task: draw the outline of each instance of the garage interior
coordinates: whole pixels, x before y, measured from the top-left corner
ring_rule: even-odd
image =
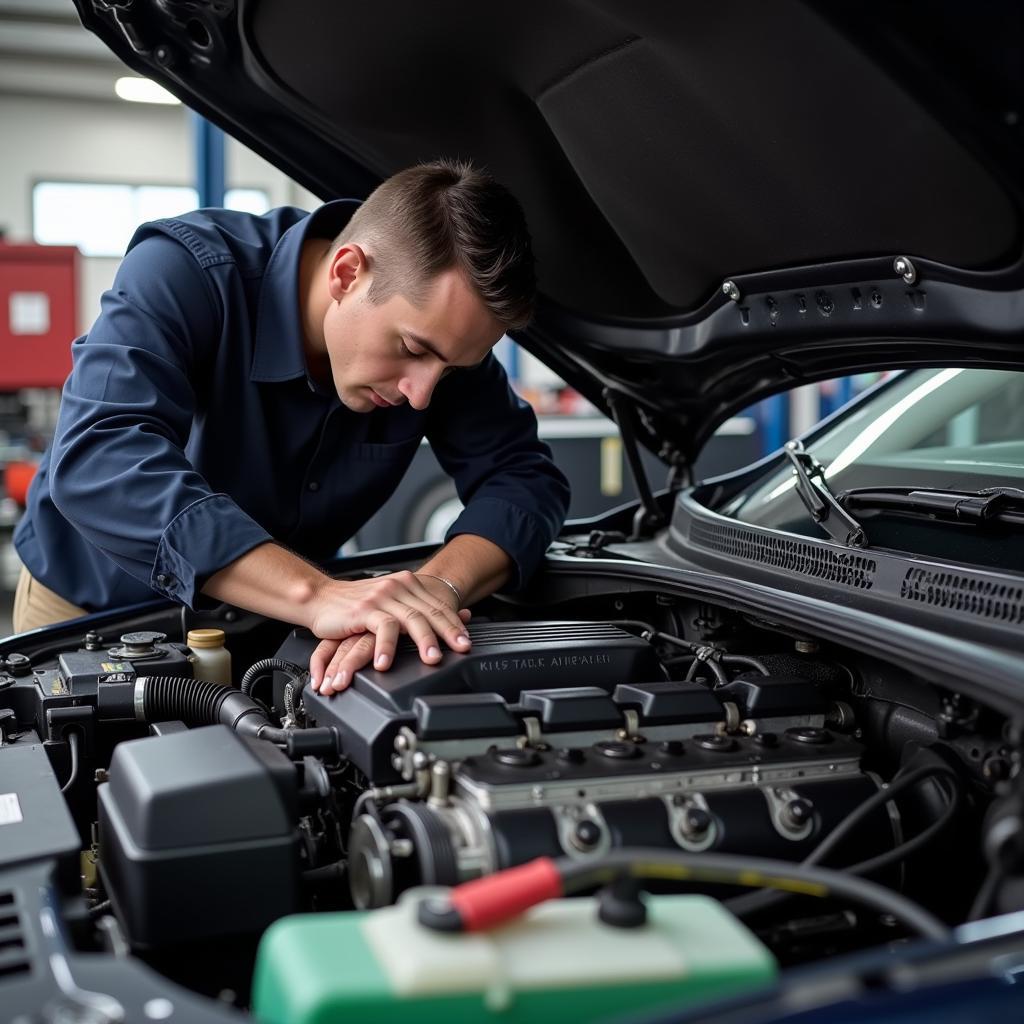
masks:
[[[0,0],[0,135],[5,141],[0,167],[0,366],[0,637],[11,632],[10,610],[20,564],[10,542],[34,470],[56,423],[61,385],[70,368],[70,340],[87,330],[99,310],[100,297],[113,280],[122,253],[137,223],[204,205],[232,205],[257,212],[284,204],[313,209],[320,201],[281,172],[161,91],[123,66],[94,35],[84,30],[70,0]],[[497,350],[519,389],[540,414],[542,431],[561,463],[575,470],[572,516],[586,516],[631,499],[635,493],[615,427],[534,358],[506,338]],[[844,402],[875,378],[867,376],[812,385],[766,400],[725,423],[703,457],[705,472],[722,472],[772,450]],[[425,445],[395,499],[342,550],[365,550],[422,539],[439,540],[460,506]],[[664,480],[662,465],[650,455],[646,467],[657,486]]]

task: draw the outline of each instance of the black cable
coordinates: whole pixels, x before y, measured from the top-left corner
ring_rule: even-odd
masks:
[[[699,652],[694,655],[695,659],[688,670],[684,681],[694,681],[701,666],[707,666],[715,677],[716,685],[725,685],[729,682],[729,678],[723,667],[712,657],[702,658]]]
[[[70,731],[65,735],[70,749],[70,772],[67,780],[61,789],[61,793],[67,793],[75,781],[79,770],[78,743],[78,736],[76,731]]]
[[[877,792],[862,803],[837,824],[803,862],[813,864],[821,863],[846,837],[849,833],[877,808],[889,802],[924,779],[945,776],[953,782],[950,804],[955,808],[959,801],[959,776],[951,767],[940,764],[922,766],[911,770],[904,775],[898,775],[888,787]]]
[[[855,875],[870,874],[891,863],[905,859],[926,843],[950,821],[959,806],[959,777],[951,767],[939,763],[913,769],[903,776],[899,776],[886,788],[872,795],[838,823],[801,863],[809,867],[819,864],[869,815],[925,778],[948,777],[953,783],[949,801],[941,816],[916,836],[875,857],[843,868],[847,872]],[[787,898],[785,894],[775,892],[746,894],[726,900],[724,905],[737,916],[745,916],[774,906]]]
[[[257,682],[266,677],[272,677],[273,671],[280,671],[290,676],[293,682],[298,683],[303,673],[302,669],[293,663],[277,658],[265,658],[255,663],[245,672],[240,683],[240,691],[248,696],[254,696],[252,692]]]
[[[565,858],[556,861],[566,895],[603,886],[623,876],[645,879],[710,882],[774,889],[825,898],[838,896],[895,918],[911,930],[925,937],[943,940],[949,936],[949,928],[926,910],[903,896],[875,883],[834,870],[759,858],[717,854],[691,854],[652,848],[626,848],[602,856],[595,865],[584,864]]]
[[[642,634],[646,633],[653,637],[660,635],[653,625],[641,620],[629,619],[619,619],[617,620],[607,620],[609,625],[613,625],[624,630],[639,629]]]
[[[650,638],[679,647],[691,653],[695,653],[698,648],[704,645],[691,641],[687,641],[669,634],[655,630],[649,628]]]
[[[99,917],[111,910],[112,905],[110,898],[89,908],[88,913],[90,917]]]
[[[893,848],[865,861],[859,862],[846,869],[856,874],[871,875],[894,862],[906,859],[926,844],[948,824],[958,809],[959,795],[956,790],[940,816],[926,828],[916,835]]]
[[[980,888],[972,904],[967,917],[967,921],[977,921],[984,917],[988,911],[997,888],[1005,874],[1005,869],[1003,864],[998,860],[991,864]]]

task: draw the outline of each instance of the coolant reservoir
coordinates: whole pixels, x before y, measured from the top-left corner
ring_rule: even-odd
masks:
[[[550,901],[490,932],[454,934],[429,930],[416,920],[418,900],[439,890],[419,888],[404,893],[397,906],[370,911],[291,916],[278,920],[265,932],[259,946],[251,1005],[254,1017],[265,1024],[320,1024],[327,1021],[372,1020],[377,1024],[407,1024],[411,1021],[480,1024],[492,1018],[505,1024],[535,1024],[539,1021],[597,1022],[661,1008],[679,1010],[705,999],[734,994],[774,979],[777,968],[773,956],[759,940],[715,900],[699,895],[650,895],[647,923],[628,930],[600,922],[595,898]]]
[[[225,634],[223,630],[214,628],[190,630],[187,635],[187,644],[192,652],[193,671],[195,678],[209,681],[227,686],[231,686],[231,656],[225,645]]]

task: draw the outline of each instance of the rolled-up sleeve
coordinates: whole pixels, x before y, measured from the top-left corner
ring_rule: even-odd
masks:
[[[185,247],[168,237],[154,233],[133,245],[123,261],[111,290],[103,296],[100,315],[90,332],[72,345],[73,369],[65,387],[51,454],[51,496],[59,511],[87,540],[125,571],[163,595],[191,606],[208,576],[272,537],[228,496],[214,492],[184,454],[197,406],[193,380],[203,372],[220,337],[222,316],[203,270]]]
[[[441,383],[431,403],[426,435],[439,462],[453,479],[465,508],[447,533],[446,540],[463,533],[481,536],[502,548],[514,564],[509,589],[521,588],[538,568],[547,549],[564,522],[569,502],[568,482],[552,460],[550,448],[538,438],[536,418],[531,407],[513,392],[501,365],[493,353],[477,368],[457,371]]]

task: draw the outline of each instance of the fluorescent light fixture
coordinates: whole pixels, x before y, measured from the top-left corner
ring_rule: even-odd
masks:
[[[180,101],[169,92],[156,83],[148,79],[139,77],[120,77],[115,84],[115,91],[118,97],[127,101],[136,102],[175,105],[180,105]]]

